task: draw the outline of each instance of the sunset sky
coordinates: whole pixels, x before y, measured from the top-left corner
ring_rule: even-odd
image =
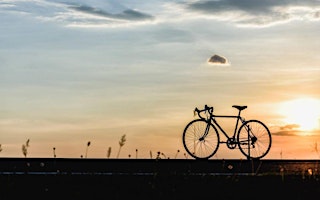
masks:
[[[150,0],[146,1],[132,0],[0,0],[0,7],[0,75],[0,140],[1,148],[0,157],[23,157],[21,146],[29,139],[28,157],[53,157],[53,147],[57,157],[79,158],[85,154],[88,140],[90,144],[87,154],[87,158],[106,158],[110,146],[112,159],[118,154],[120,137],[125,134],[127,139],[120,153],[120,158],[150,158],[150,151],[154,158],[157,152],[162,152],[166,158],[185,158],[182,137],[183,130],[188,122],[196,118],[193,114],[194,107],[203,108],[205,104],[215,107],[215,114],[236,115],[237,111],[231,105],[248,105],[242,114],[247,119],[258,119],[268,126],[272,134],[272,147],[265,159],[320,159],[320,0],[288,1],[266,0],[207,0]],[[228,150],[222,143],[217,153],[213,158],[245,158],[238,149]],[[224,63],[208,62],[213,55],[226,59]],[[230,131],[234,121],[225,124]]]

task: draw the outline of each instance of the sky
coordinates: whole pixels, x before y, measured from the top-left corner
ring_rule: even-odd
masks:
[[[196,118],[193,114],[195,107],[213,106],[215,114],[236,115],[237,111],[231,105],[248,105],[242,114],[245,119],[258,119],[267,125],[272,135],[272,147],[265,159],[320,159],[320,141],[320,0],[297,1],[293,0],[280,1],[272,0],[261,1],[255,0],[150,0],[146,1],[132,0],[1,0],[0,5],[0,75],[0,157],[24,157],[22,147],[29,138],[27,157],[93,158],[107,158],[109,147],[111,151],[110,158],[154,158],[160,151],[162,158],[190,158],[185,152],[182,142],[182,134],[187,123]],[[218,151],[211,159],[232,159],[245,158],[238,149],[228,150],[225,144],[221,144]],[[234,122],[223,122],[226,130],[232,135]],[[123,134],[127,140],[120,148],[119,142]]]

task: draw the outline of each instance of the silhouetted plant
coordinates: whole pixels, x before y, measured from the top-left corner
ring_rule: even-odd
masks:
[[[1,143],[0,146],[0,152],[3,150],[2,147]]]
[[[126,135],[124,134],[121,138],[119,142],[119,150],[117,155],[117,159],[119,157],[121,149],[124,145],[126,141]]]
[[[157,153],[156,159],[161,159],[160,154],[161,156],[161,152],[159,150]]]
[[[318,145],[316,141],[314,144],[314,148],[313,149],[316,153],[319,158],[320,158],[320,155],[318,149]]]
[[[89,140],[87,143],[85,155],[85,158],[87,158],[88,149],[91,143]]]
[[[56,157],[56,153],[55,152],[56,148],[54,146],[53,148],[53,155],[55,159]]]
[[[188,156],[185,152],[184,155],[187,160],[188,158]]]
[[[175,157],[175,159],[176,159],[180,151],[181,150],[177,150]]]
[[[25,144],[22,145],[22,152],[25,158],[26,156],[27,158],[29,144],[30,140],[31,139],[28,139]]]
[[[150,159],[152,159],[152,151],[149,152],[150,155]]]
[[[318,145],[316,141],[314,145],[314,150],[320,159],[320,155],[318,149]],[[317,175],[318,173],[318,160],[316,163],[314,175]]]
[[[136,149],[136,160],[138,157],[138,149]]]
[[[107,153],[107,158],[110,158],[111,152],[111,147],[109,147]]]
[[[165,158],[167,158],[165,154],[163,153],[160,154]]]

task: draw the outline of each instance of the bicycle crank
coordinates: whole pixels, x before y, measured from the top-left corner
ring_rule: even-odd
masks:
[[[226,143],[227,147],[230,149],[235,149],[237,145],[237,143],[234,138],[229,138]]]

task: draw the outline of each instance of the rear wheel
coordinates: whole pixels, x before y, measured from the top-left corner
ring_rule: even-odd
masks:
[[[240,151],[249,159],[259,159],[267,155],[267,154],[270,150],[272,141],[270,132],[266,125],[261,122],[262,121],[254,120],[250,120],[248,121],[247,121],[240,127],[238,132],[237,139]]]
[[[199,159],[208,159],[214,155],[217,151],[219,146],[219,137],[217,129],[213,126],[207,123],[207,121],[203,119],[198,119],[191,121],[185,128],[183,134],[183,143],[184,147],[188,154],[194,158]]]

